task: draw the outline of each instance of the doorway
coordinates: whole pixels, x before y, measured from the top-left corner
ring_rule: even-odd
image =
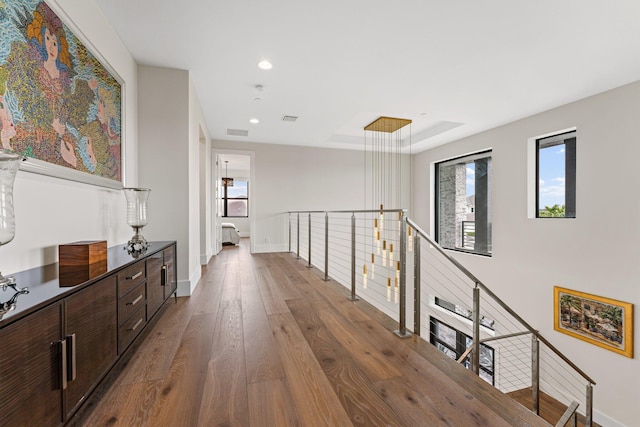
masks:
[[[222,223],[232,223],[237,229],[241,238],[249,238],[251,250],[253,253],[253,243],[251,239],[254,219],[255,205],[253,186],[253,153],[227,150],[216,150],[214,154],[216,163],[215,184],[215,226],[216,230],[215,249],[216,255],[222,248],[223,243]]]

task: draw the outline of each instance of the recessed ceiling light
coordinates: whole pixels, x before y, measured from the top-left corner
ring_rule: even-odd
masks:
[[[252,118],[248,121],[252,124],[257,124],[259,123],[259,119],[255,118]]]
[[[260,60],[262,61],[258,62],[258,67],[263,70],[268,70],[272,69],[272,64],[267,60]]]

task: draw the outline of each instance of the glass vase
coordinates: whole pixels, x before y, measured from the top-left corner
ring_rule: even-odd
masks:
[[[125,188],[123,189],[127,202],[127,224],[131,226],[134,230],[135,234],[128,242],[125,248],[130,255],[136,257],[146,252],[149,245],[145,238],[141,235],[140,231],[147,223],[147,203],[150,192],[150,189],[142,188]]]
[[[15,236],[15,219],[13,201],[13,187],[17,171],[22,160],[23,156],[0,149],[0,245],[8,244]]]
[[[0,148],[0,246],[4,245],[12,241],[15,236],[15,218],[13,200],[13,188],[16,174],[20,164],[25,157]],[[14,294],[8,301],[0,303],[0,319],[8,312],[14,310],[16,306],[16,301],[18,296],[29,293],[28,288],[17,289],[15,280],[12,276],[4,277],[0,272],[0,287],[4,293],[9,287],[13,290]]]

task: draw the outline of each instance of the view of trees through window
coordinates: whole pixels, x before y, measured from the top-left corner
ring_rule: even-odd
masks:
[[[576,132],[574,131],[537,140],[537,217],[542,218],[554,217],[559,218],[575,218],[575,186]]]

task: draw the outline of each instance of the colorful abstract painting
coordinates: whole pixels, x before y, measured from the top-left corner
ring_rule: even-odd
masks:
[[[45,2],[30,0],[0,0],[0,111],[2,147],[45,162],[121,182],[121,88],[119,83],[60,19]]]

